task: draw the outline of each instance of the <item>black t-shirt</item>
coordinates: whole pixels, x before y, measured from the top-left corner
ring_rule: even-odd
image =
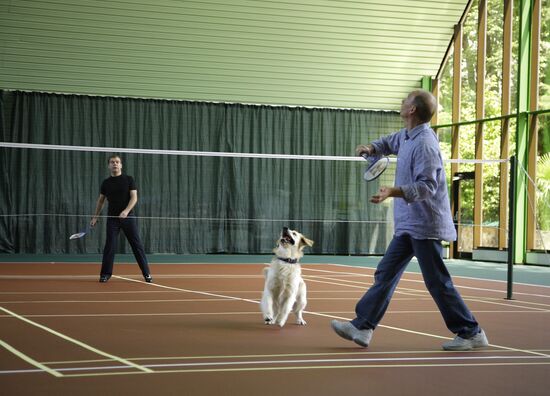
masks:
[[[123,174],[119,176],[111,176],[103,181],[101,187],[101,194],[106,196],[109,204],[108,207],[108,216],[118,216],[127,207],[130,200],[130,190],[137,190],[134,179],[130,176]],[[129,213],[132,214],[133,210]]]

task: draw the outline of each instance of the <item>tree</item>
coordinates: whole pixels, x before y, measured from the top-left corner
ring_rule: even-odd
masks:
[[[504,9],[502,0],[488,0],[487,8],[488,16],[485,88],[485,118],[501,115],[502,81],[503,15]],[[463,43],[461,71],[462,84],[461,91],[461,121],[476,120],[476,82],[478,78],[476,71],[478,38],[477,34],[478,2],[474,1],[463,26]],[[543,0],[542,8],[540,60],[540,109],[550,109],[550,0]],[[499,216],[499,167],[495,165],[483,165],[484,194],[483,223],[498,222]],[[453,61],[451,56],[441,76],[440,89],[440,103],[439,124],[451,123]],[[484,141],[483,146],[484,158],[500,158],[500,148],[501,122],[484,123]],[[474,158],[475,124],[460,127],[459,157],[466,159]],[[473,221],[473,200],[474,190],[473,183],[465,184],[461,187],[461,222]],[[517,69],[518,35],[519,16],[516,5],[514,12],[514,28],[512,74],[512,114],[517,110],[515,97]],[[539,157],[550,151],[550,116],[540,116],[539,145]],[[538,197],[539,226],[550,227],[550,221],[540,219],[549,219],[550,213],[547,197]],[[446,156],[450,157],[450,130],[439,131],[442,150]],[[461,171],[473,171],[473,165],[461,165]],[[513,136],[510,142],[512,153],[515,146]],[[544,173],[539,172],[540,177],[546,177]]]

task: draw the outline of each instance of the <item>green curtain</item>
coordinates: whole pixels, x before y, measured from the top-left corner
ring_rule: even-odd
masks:
[[[123,172],[136,178],[139,200],[136,211],[145,248],[150,253],[270,253],[283,225],[297,229],[316,242],[309,254],[383,254],[392,232],[391,205],[372,205],[367,201],[381,183],[391,184],[394,178],[390,170],[378,181],[367,184],[362,179],[364,164],[360,162],[264,159],[123,154]],[[1,96],[1,141],[9,142],[156,149],[345,156],[353,155],[355,146],[401,128],[401,122],[398,113],[339,109],[327,109],[104,97],[4,91]],[[3,187],[0,197],[0,251],[14,253],[97,253],[102,251],[105,235],[104,218],[87,237],[71,242],[67,237],[85,226],[94,210],[102,180],[108,176],[107,153],[2,148],[0,166]],[[119,252],[131,252],[121,236]]]
[[[10,182],[10,178],[8,162],[8,151],[4,149],[0,149],[0,176],[1,180],[0,189],[0,252],[15,252],[15,247],[13,244],[14,238],[11,232],[13,228],[9,226],[13,223],[10,218],[5,216],[9,215],[14,208],[11,200],[12,192]],[[6,140],[8,127],[6,116],[9,112],[6,103],[7,96],[3,94],[0,97],[0,138],[2,141]]]

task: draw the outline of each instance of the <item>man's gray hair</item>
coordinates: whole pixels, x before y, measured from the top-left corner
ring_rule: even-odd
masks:
[[[413,97],[412,103],[416,108],[416,114],[418,119],[423,122],[429,122],[436,110],[436,100],[433,94],[427,91],[423,90],[416,90],[410,93]]]

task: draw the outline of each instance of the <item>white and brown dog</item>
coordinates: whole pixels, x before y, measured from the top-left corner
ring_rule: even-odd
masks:
[[[296,315],[296,323],[300,325],[307,324],[301,315],[306,305],[306,286],[301,274],[299,259],[303,257],[303,250],[306,246],[313,247],[313,242],[298,232],[284,227],[273,253],[276,255],[272,260],[270,266],[264,269],[265,283],[261,305],[264,320],[265,324],[275,324],[283,327],[291,311]]]

